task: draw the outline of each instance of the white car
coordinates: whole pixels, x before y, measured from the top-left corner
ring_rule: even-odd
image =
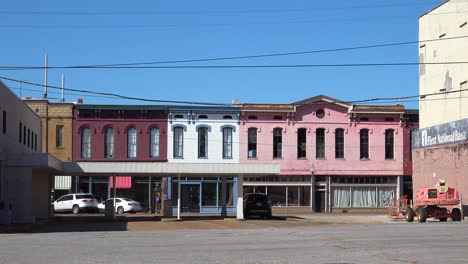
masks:
[[[57,212],[71,212],[77,214],[84,211],[93,212],[98,212],[98,204],[96,198],[92,194],[86,193],[79,193],[77,194],[69,194],[62,196],[53,203],[54,211]]]
[[[122,214],[126,212],[136,213],[142,210],[140,203],[136,201],[130,199],[124,198],[115,198],[116,202],[115,208],[115,212],[119,214]],[[98,204],[98,207],[100,212],[104,212],[105,210],[105,201],[103,202]],[[113,198],[111,198],[106,201],[113,201]]]

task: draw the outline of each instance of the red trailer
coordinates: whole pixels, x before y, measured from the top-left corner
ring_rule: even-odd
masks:
[[[439,180],[438,184],[434,187],[421,188],[417,191],[415,200],[414,201],[414,208],[408,207],[405,216],[407,222],[413,222],[415,216],[418,217],[418,222],[426,222],[427,218],[439,219],[441,221],[446,221],[450,217],[454,221],[461,221],[462,217],[461,210],[455,206],[460,206],[460,196],[457,190],[447,186],[445,180]],[[451,211],[448,209],[451,208]]]

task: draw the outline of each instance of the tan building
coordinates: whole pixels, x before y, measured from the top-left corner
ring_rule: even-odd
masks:
[[[41,118],[42,124],[42,152],[51,154],[61,161],[64,162],[72,162],[72,128],[74,103],[60,102],[50,102],[45,99],[25,99],[24,102]],[[68,176],[55,176],[54,193],[55,199],[62,195],[69,193],[72,189],[72,177]]]
[[[421,64],[419,74],[420,112],[420,130],[413,132],[413,191],[423,187],[435,185],[440,180],[445,179],[449,186],[457,188],[462,195],[464,214],[468,215],[468,75],[468,64],[455,62],[468,62],[468,54],[468,2],[464,0],[448,0],[419,17],[419,61],[429,64]]]

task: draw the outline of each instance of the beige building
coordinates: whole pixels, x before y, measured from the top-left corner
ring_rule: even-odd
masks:
[[[446,180],[449,186],[457,188],[462,196],[464,214],[468,215],[468,75],[468,64],[455,62],[468,62],[468,0],[448,0],[419,17],[419,61],[430,64],[420,64],[419,78],[420,108],[420,130],[413,132],[413,190],[434,185],[440,180]]]
[[[419,105],[420,121],[420,127],[423,128],[458,120],[468,118],[468,64],[435,64],[431,65],[421,65],[419,72],[419,92],[421,96]],[[419,17],[419,62],[430,63],[453,62],[468,62],[468,37],[463,37],[468,35],[468,1],[464,0],[451,0],[445,2],[428,12]],[[447,92],[440,95],[424,96],[425,94]],[[432,40],[434,39],[439,41],[435,41],[423,42],[426,40]]]

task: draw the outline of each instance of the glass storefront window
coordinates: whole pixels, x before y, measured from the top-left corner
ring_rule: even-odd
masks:
[[[373,207],[377,207],[376,194],[376,188],[374,187],[353,187],[352,190],[352,207],[362,207],[366,208]]]
[[[266,193],[266,187],[264,186],[255,186],[254,188],[254,192],[257,193]]]
[[[378,190],[378,206],[381,207],[388,207],[390,199],[395,196],[396,192],[396,189],[394,188],[385,188],[379,187]]]
[[[226,185],[227,194],[226,195],[226,200],[227,206],[233,206],[234,197],[233,194],[233,183],[229,182],[227,182]],[[222,184],[223,183],[219,182],[219,191],[218,196],[219,202],[219,206],[221,206],[222,192]]]
[[[298,188],[301,190],[300,191],[300,195],[299,200],[300,204],[298,205],[303,206],[310,206],[310,201],[311,193],[310,195],[311,187],[309,186],[302,186]]]
[[[286,187],[273,186],[269,186],[268,189],[268,195],[270,198],[273,207],[274,206],[286,206]]]
[[[299,204],[299,197],[298,188],[300,187],[293,186],[289,186],[288,189],[288,206],[298,206]]]
[[[348,187],[333,187],[332,190],[333,207],[345,208],[350,207],[350,188]]]
[[[202,206],[216,206],[217,204],[216,196],[217,190],[217,183],[202,183]]]

